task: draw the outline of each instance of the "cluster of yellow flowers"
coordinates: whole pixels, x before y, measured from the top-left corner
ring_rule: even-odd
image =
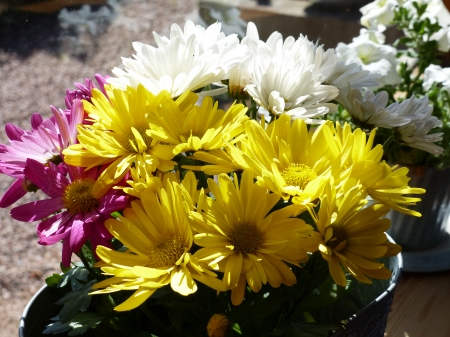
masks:
[[[346,272],[363,283],[371,283],[370,278],[388,279],[391,272],[375,259],[398,254],[401,247],[388,241],[385,233],[391,222],[385,217],[390,209],[419,216],[407,207],[421,199],[405,195],[424,193],[422,189],[408,187],[407,168],[392,167],[382,161],[383,149],[381,145],[373,146],[375,130],[368,135],[359,129],[352,131],[350,126],[326,121],[317,126],[307,126],[301,118],[293,121],[285,114],[268,123],[263,117],[258,121],[249,118],[244,104],[234,104],[226,111],[220,109],[210,96],[198,103],[198,94],[187,91],[174,100],[166,90],[154,95],[141,85],[123,90],[107,84],[105,93],[94,89],[91,102],[83,101],[89,122],[78,126],[78,142],[63,151],[65,164],[89,169],[108,164],[93,187],[92,193],[97,200],[112,188],[121,188],[132,197],[130,205],[117,218],[106,220],[105,227],[128,249],[119,251],[100,246],[96,250],[101,260],[97,264],[108,278],[94,285],[94,294],[131,290],[135,291],[126,301],[115,307],[117,311],[131,310],[142,304],[158,289],[169,284],[174,291],[186,296],[197,291],[197,281],[221,292],[231,290],[231,301],[235,306],[243,302],[247,286],[255,293],[267,282],[273,287],[294,285],[297,280],[292,270],[307,261],[310,253],[318,251],[329,264],[330,273],[337,285],[346,286]],[[312,224],[302,220],[303,213],[311,215]],[[127,179],[127,187],[118,183]]]

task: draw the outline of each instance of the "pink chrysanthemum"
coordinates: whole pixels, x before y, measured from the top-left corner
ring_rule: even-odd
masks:
[[[76,125],[82,123],[84,116],[84,110],[81,101],[77,99],[73,103],[72,109],[69,116],[64,111],[51,107],[53,115],[51,119],[43,119],[40,114],[33,114],[31,119],[32,131],[25,131],[14,125],[9,123],[5,127],[6,133],[10,140],[10,145],[0,145],[0,172],[1,172],[16,179],[0,201],[0,207],[7,207],[17,201],[29,191],[33,191],[36,188],[30,187],[29,180],[24,173],[27,160],[32,159],[44,164],[51,162],[57,164],[62,162],[61,152],[67,147],[76,142],[77,131]]]
[[[68,89],[66,91],[65,103],[68,110],[71,110],[73,102],[77,99],[82,100],[86,100],[91,102],[92,94],[92,90],[97,87],[91,79],[85,78],[85,84],[81,83],[74,83],[76,90],[72,90]],[[106,79],[110,76],[103,76],[99,74],[95,74],[95,78],[98,84],[98,88],[106,97],[107,95],[104,86],[107,84]]]
[[[24,173],[28,179],[50,197],[49,199],[36,201],[16,207],[11,210],[11,215],[14,219],[27,222],[42,220],[37,226],[37,231],[39,238],[38,243],[42,245],[50,245],[63,240],[62,263],[66,266],[70,265],[72,252],[78,252],[89,238],[95,252],[96,245],[111,246],[110,242],[111,236],[104,226],[104,221],[109,218],[112,212],[123,209],[127,205],[128,199],[121,190],[112,189],[98,199],[92,195],[92,190],[101,172],[96,168],[87,171],[83,169],[64,165],[55,165],[51,162],[46,166],[33,159],[28,159],[26,165]],[[63,174],[64,166],[66,167],[70,180]]]
[[[91,79],[85,78],[85,84],[75,83],[76,90],[67,90],[65,100],[66,110],[58,109],[51,105],[52,117],[44,120],[40,114],[34,113],[31,118],[31,130],[24,130],[11,123],[6,124],[5,129],[11,145],[0,144],[0,172],[16,179],[0,200],[0,207],[8,207],[25,195],[27,192],[36,191],[36,188],[24,174],[27,159],[31,158],[43,164],[50,162],[57,164],[62,162],[61,152],[67,147],[77,142],[77,125],[83,122],[85,115],[81,100],[91,100],[92,90],[96,87]],[[106,94],[104,87],[106,78],[96,73],[95,77],[100,90]]]

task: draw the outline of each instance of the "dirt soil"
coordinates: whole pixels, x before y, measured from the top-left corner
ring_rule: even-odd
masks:
[[[0,15],[0,124],[2,130],[6,123],[13,123],[26,129],[30,129],[29,120],[32,112],[40,112],[46,117],[50,116],[50,105],[65,109],[64,100],[66,88],[74,89],[73,82],[83,82],[85,77],[93,78],[96,73],[113,75],[110,70],[116,66],[121,66],[121,56],[129,57],[133,54],[132,41],[139,41],[154,45],[152,30],[168,37],[170,25],[175,22],[183,26],[186,19],[196,20],[198,13],[198,0],[120,0],[117,15],[109,26],[101,25],[103,33],[93,36],[86,31],[74,39],[74,31],[61,34],[57,14],[18,13],[4,12]],[[30,194],[16,204],[0,211],[0,337],[16,337],[22,311],[33,294],[44,285],[45,278],[55,272],[59,272],[60,253],[61,245],[45,246],[38,245],[35,227],[37,223],[24,223],[13,220],[8,213],[12,207],[37,199],[38,194]],[[3,195],[14,179],[0,174],[0,195]],[[8,143],[7,135],[0,130],[0,143]]]

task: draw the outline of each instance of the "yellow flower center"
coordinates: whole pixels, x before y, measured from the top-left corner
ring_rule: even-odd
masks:
[[[153,247],[149,250],[148,255],[150,261],[147,267],[155,268],[159,268],[163,267],[172,266],[177,262],[185,251],[180,235],[167,234]]]
[[[232,85],[228,87],[228,92],[231,97],[235,99],[247,98],[248,96],[248,92],[246,91],[244,91],[244,87],[237,85]]]
[[[92,190],[95,183],[93,179],[88,178],[86,179],[79,179],[74,181],[66,187],[62,200],[65,208],[73,215],[81,213],[86,213],[95,209],[99,206],[100,201],[92,195]]]
[[[143,149],[139,149],[138,143],[134,134],[131,129],[130,129],[129,133],[124,137],[121,143],[124,149],[131,153],[141,153]],[[137,127],[135,128],[138,132],[142,138],[146,146],[146,150],[150,148],[152,143],[152,138],[146,134],[146,130],[149,128],[144,126],[145,127]]]
[[[251,224],[242,223],[235,226],[231,232],[229,236],[234,247],[234,249],[244,254],[252,254],[259,249],[263,240],[263,236],[259,229],[255,225]]]
[[[326,228],[326,236],[330,235],[331,237],[326,243],[327,246],[336,251],[339,251],[345,247],[348,241],[347,234],[345,230],[342,226],[334,225],[332,225]]]
[[[317,173],[308,166],[304,164],[290,163],[288,167],[281,172],[281,175],[285,181],[287,186],[296,186],[303,190],[305,189],[308,183],[316,178],[317,178]]]

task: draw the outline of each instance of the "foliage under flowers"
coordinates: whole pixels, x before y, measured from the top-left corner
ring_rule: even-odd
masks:
[[[376,128],[392,130],[400,143],[436,154],[443,152],[435,143],[441,136],[426,133],[442,123],[433,116],[426,97],[415,97],[417,84],[399,83],[408,93],[407,99],[394,102],[397,92],[394,86],[376,94],[368,89],[387,81],[376,82],[383,74],[376,74],[355,63],[345,64],[334,49],[326,50],[304,37],[283,39],[277,31],[265,42],[260,40],[255,25],[249,23],[246,37],[240,42],[235,35],[224,36],[218,23],[204,29],[188,21],[183,29],[173,24],[169,38],[155,35],[158,48],[135,43],[135,59],[124,59],[125,70],[114,69],[116,78],[97,76],[98,87],[90,80],[66,94],[66,110],[52,108],[53,117],[45,120],[38,114],[32,115],[30,131],[8,124],[5,129],[11,143],[0,147],[0,171],[16,179],[0,202],[3,208],[12,205],[28,192],[43,191],[49,198],[13,208],[10,216],[21,221],[36,221],[40,245],[62,242],[62,273],[49,276],[46,283],[62,295],[57,304],[64,306],[44,333],[57,333],[70,330],[70,335],[89,333],[112,336],[297,336],[326,336],[329,331],[340,329],[343,321],[373,299],[373,290],[384,291],[390,277],[389,258],[398,254],[402,248],[386,239],[390,221],[385,215],[392,209],[414,216],[421,216],[410,208],[425,190],[409,186],[408,168],[387,164],[401,162],[399,157],[386,156],[386,146],[377,142],[382,135]],[[224,92],[237,102],[221,108],[211,95]],[[442,99],[444,91],[435,86],[430,92],[433,103]],[[410,15],[399,8],[396,21]],[[403,65],[399,76],[412,76]],[[70,262],[74,252],[83,262]],[[349,113],[352,124],[339,119]]]

